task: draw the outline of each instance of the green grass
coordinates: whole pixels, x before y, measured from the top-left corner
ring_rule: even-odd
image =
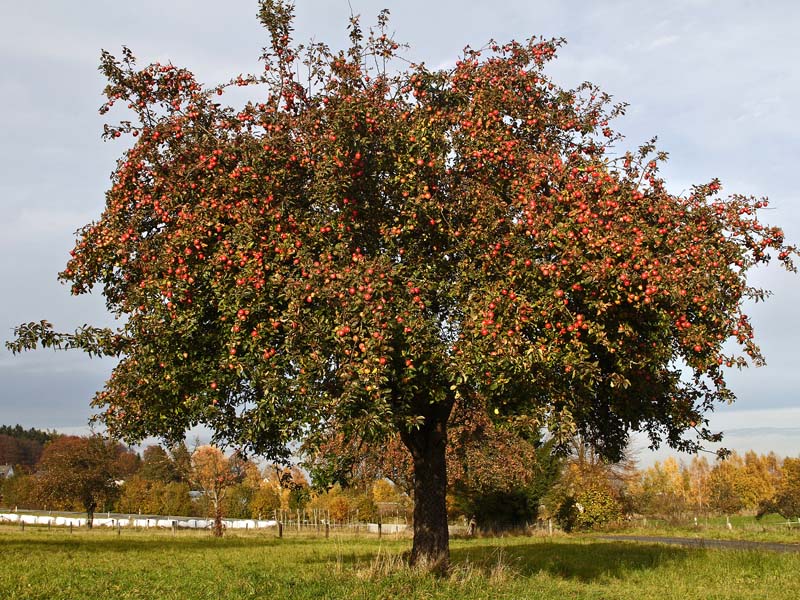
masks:
[[[728,529],[725,517],[699,518],[697,526],[692,522],[681,524],[674,524],[650,519],[646,521],[640,520],[613,529],[613,533],[636,535],[702,538],[800,544],[800,527],[795,523],[790,526],[786,526],[786,520],[778,515],[768,515],[759,520],[752,516],[736,516],[729,517],[732,528]]]
[[[79,531],[69,532],[27,527],[24,532],[13,526],[0,527],[0,597],[4,600],[129,599],[362,598],[420,598],[494,599],[503,598],[611,599],[616,598],[669,599],[800,598],[800,554],[691,549],[657,545],[604,542],[585,537],[510,537],[499,539],[452,540],[453,572],[443,580],[403,565],[400,555],[410,547],[408,539],[393,539],[293,536],[278,540],[272,533],[230,534],[220,541],[198,532],[147,532]]]

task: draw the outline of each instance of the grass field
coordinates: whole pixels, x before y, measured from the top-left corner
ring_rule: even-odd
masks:
[[[728,517],[732,528],[727,527],[728,520],[724,517],[699,518],[696,526],[693,522],[678,525],[656,520],[639,520],[615,529],[614,533],[655,536],[666,536],[771,542],[800,544],[800,524],[794,523],[788,526],[786,520],[778,515],[768,515],[761,519],[750,516],[737,516]]]
[[[692,549],[656,545],[604,542],[586,537],[513,537],[452,541],[453,574],[442,579],[404,566],[400,556],[409,546],[409,540],[342,537],[289,537],[277,539],[271,534],[231,534],[218,541],[206,533],[182,532],[173,537],[169,532],[103,531],[67,531],[0,526],[0,597],[4,600],[123,599],[368,598],[443,598],[466,599],[527,598],[590,599],[635,598],[679,599],[800,598],[800,554]]]

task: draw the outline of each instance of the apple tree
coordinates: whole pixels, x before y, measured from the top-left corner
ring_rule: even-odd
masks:
[[[99,286],[120,325],[117,329],[84,327],[72,333],[59,333],[46,321],[19,326],[9,348],[17,351],[41,345],[120,357],[111,377],[92,402],[110,433],[135,441],[151,434],[177,440],[187,428],[202,422],[223,442],[275,457],[287,455],[287,444],[333,424],[372,441],[396,432],[413,459],[415,504],[412,561],[447,567],[449,551],[445,497],[447,428],[453,406],[480,400],[494,421],[523,420],[563,441],[579,434],[611,458],[619,454],[632,430],[687,451],[714,437],[704,416],[716,403],[734,400],[724,378],[724,368],[762,362],[743,303],[767,294],[746,282],[752,267],[775,258],[791,270],[793,253],[779,228],[761,224],[757,214],[767,200],[735,195],[722,197],[718,180],[695,186],[685,195],[670,194],[658,171],[666,156],[649,143],[637,151],[614,156],[610,146],[619,139],[610,122],[623,110],[592,84],[566,91],[553,83],[544,70],[562,42],[536,38],[466,50],[452,69],[398,62],[399,45],[388,35],[386,10],[374,30],[363,31],[357,19],[351,20],[349,49],[337,52],[321,42],[299,47],[292,40],[292,8],[280,0],[262,0],[258,16],[270,35],[262,72],[207,87],[189,71],[167,63],[139,67],[127,48],[120,59],[103,52],[101,68],[108,80],[103,114],[120,108],[130,115],[107,124],[105,138],[128,140],[112,178],[103,214],[79,231],[72,257],[60,277],[79,295]],[[237,85],[252,91],[252,102],[227,107],[224,94]]]

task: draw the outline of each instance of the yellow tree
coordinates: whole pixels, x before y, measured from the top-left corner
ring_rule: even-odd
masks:
[[[221,450],[213,446],[201,446],[195,450],[192,456],[192,471],[193,483],[202,490],[209,502],[213,511],[214,520],[213,533],[216,537],[222,537],[222,531],[223,501],[230,488],[241,480],[241,474],[237,468],[234,461],[225,456]]]
[[[744,457],[744,476],[746,480],[746,506],[748,510],[755,509],[763,503],[774,497],[780,478],[780,474],[774,471],[774,456],[761,455],[749,450]]]
[[[642,472],[639,479],[636,483],[636,489],[635,493],[639,510],[645,513],[666,518],[676,518],[681,516],[687,508],[687,502],[690,491],[688,472],[675,458],[669,457],[663,463],[657,462]]]
[[[774,488],[770,482],[770,472],[760,464],[760,460],[753,452],[743,457],[734,452],[726,459],[718,462],[711,471],[709,481],[711,508],[719,512],[728,514],[744,511],[755,511],[763,501],[772,496]]]
[[[774,497],[763,502],[759,508],[759,517],[769,513],[777,513],[788,519],[794,517],[800,518],[800,458],[785,458],[782,467],[782,476]]]
[[[709,499],[710,494],[709,485],[709,478],[711,468],[705,456],[694,455],[688,467],[689,491],[689,504],[692,510],[697,514],[702,514],[708,511]]]
[[[576,438],[572,444],[572,452],[567,460],[559,483],[551,490],[548,503],[553,511],[560,526],[567,531],[574,529],[588,529],[615,521],[625,512],[628,503],[627,490],[636,473],[635,460],[625,454],[619,462],[608,461],[590,444],[582,438]]]
[[[281,499],[280,490],[271,482],[267,481],[263,481],[255,492],[251,501],[250,509],[251,515],[260,519],[274,515],[276,511],[281,508]]]

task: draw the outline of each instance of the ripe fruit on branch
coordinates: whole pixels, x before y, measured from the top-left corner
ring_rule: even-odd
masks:
[[[95,406],[116,406],[103,418],[114,435],[172,435],[201,422],[222,438],[281,459],[298,437],[333,427],[364,432],[370,440],[397,433],[417,460],[420,486],[442,460],[423,461],[421,448],[444,453],[442,439],[458,398],[495,410],[496,421],[526,415],[560,436],[580,432],[614,458],[632,427],[691,451],[712,433],[686,439],[687,408],[671,398],[693,398],[692,412],[732,398],[717,360],[729,335],[743,354],[723,361],[762,360],[744,309],[749,269],[774,255],[791,271],[796,249],[784,243],[782,231],[758,222],[762,201],[718,197],[719,183],[698,186],[688,198],[672,196],[656,171],[664,156],[650,143],[615,160],[610,119],[619,113],[593,85],[566,92],[549,80],[544,69],[560,42],[535,39],[466,53],[452,69],[433,71],[420,64],[392,74],[371,68],[394,55],[390,38],[366,37],[354,26],[351,53],[333,54],[316,45],[304,56],[289,37],[292,10],[280,0],[263,1],[259,15],[272,37],[265,73],[234,79],[238,86],[260,85],[254,102],[233,110],[216,102],[226,83],[203,90],[187,70],[138,67],[127,49],[122,61],[104,53],[101,67],[109,81],[107,109],[118,99],[134,98],[131,127],[141,132],[117,165],[103,215],[82,230],[62,277],[78,294],[102,288],[110,309],[124,318],[118,332],[90,328],[59,335],[45,321],[18,327],[14,351],[45,345],[77,348],[120,359]],[[416,531],[446,531],[446,519],[415,515]],[[296,77],[305,60],[318,80],[310,87]],[[444,489],[422,494],[442,500],[437,515],[446,515]],[[682,377],[674,365],[688,364],[694,377]],[[128,125],[111,123],[109,132],[129,131]],[[445,473],[432,478],[444,486]],[[437,546],[433,562],[446,550]]]

